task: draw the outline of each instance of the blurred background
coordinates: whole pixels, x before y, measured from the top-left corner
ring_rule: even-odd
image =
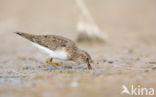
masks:
[[[76,27],[81,12],[75,0],[0,0],[0,77],[0,95],[8,97],[12,96],[17,97],[16,95],[30,97],[30,95],[38,97],[53,95],[57,97],[63,96],[70,97],[101,97],[105,96],[109,97],[112,96],[117,97],[117,95],[125,97],[125,95],[119,95],[122,84],[130,84],[142,85],[145,87],[151,87],[156,88],[156,73],[152,71],[156,70],[156,64],[155,60],[156,56],[156,11],[156,0],[84,0],[84,1],[95,21],[103,33],[107,33],[109,37],[106,44],[99,44],[92,46],[88,46],[78,45],[83,49],[88,51],[91,55],[95,62],[96,71],[83,71],[79,70],[75,71],[53,71],[50,66],[45,65],[46,56],[36,50],[29,42],[13,33],[13,32],[18,31],[26,32],[34,34],[55,34],[67,37],[75,41],[78,33]],[[10,78],[9,75],[16,76]]]
[[[42,33],[59,34],[63,34],[66,36],[75,36],[76,34],[76,23],[77,23],[80,12],[80,11],[76,4],[75,0],[69,0],[65,1],[61,0],[12,0],[14,1],[6,0],[0,0],[0,33],[7,33],[16,31],[20,31],[36,33]],[[86,5],[87,6],[95,21],[103,32],[108,32],[108,34],[113,34],[119,32],[124,32],[125,35],[128,32],[133,33],[137,32],[149,34],[150,33],[155,33],[156,29],[156,1],[154,0],[120,0],[116,1],[112,0],[84,0]]]

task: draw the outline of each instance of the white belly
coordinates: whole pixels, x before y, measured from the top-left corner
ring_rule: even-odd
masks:
[[[57,50],[53,51],[45,47],[38,44],[32,42],[33,45],[42,51],[50,56],[50,57],[58,59],[66,60],[67,58],[67,52],[66,51],[62,49],[63,50]]]

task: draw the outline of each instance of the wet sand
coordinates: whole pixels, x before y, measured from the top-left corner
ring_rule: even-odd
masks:
[[[92,57],[95,63],[93,66],[95,70],[88,70],[83,67],[74,69],[67,67],[63,69],[61,68],[54,70],[53,67],[45,63],[48,56],[33,47],[30,42],[14,34],[15,31],[21,31],[36,34],[55,34],[64,36],[75,41],[77,33],[75,27],[78,19],[79,11],[75,5],[74,1],[69,0],[69,2],[61,1],[50,1],[46,0],[43,2],[34,1],[33,5],[31,1],[18,1],[20,0],[12,1],[7,0],[5,1],[1,1],[2,9],[0,10],[1,14],[0,21],[0,88],[0,97],[129,97],[129,95],[121,94],[122,89],[122,85],[126,85],[129,89],[132,84],[136,87],[139,85],[144,88],[156,88],[156,31],[155,27],[156,23],[156,7],[153,5],[156,4],[155,0],[149,2],[145,0],[139,1],[119,2],[115,2],[99,0],[98,2],[95,0],[90,1],[88,0],[86,2],[92,13],[97,23],[103,32],[107,32],[109,36],[108,40],[104,44],[98,43],[91,44],[89,43],[76,43],[79,47],[87,51]],[[61,61],[66,66],[70,65]],[[140,6],[136,5],[141,2]],[[131,4],[134,7],[131,9]],[[145,95],[141,97],[147,97]]]

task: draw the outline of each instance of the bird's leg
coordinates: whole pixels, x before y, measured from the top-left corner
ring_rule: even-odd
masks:
[[[63,65],[58,63],[54,63],[58,66],[64,67],[63,66]]]
[[[56,70],[56,64],[55,64],[51,61],[54,59],[51,58],[49,59],[48,60],[47,58],[46,63],[52,65]]]
[[[51,57],[49,61],[52,62],[53,59]]]
[[[62,64],[52,62],[52,58],[50,58],[50,61],[54,64],[58,66],[64,67],[63,66]]]
[[[49,59],[47,59],[46,62],[47,64],[51,64],[52,66],[56,68],[56,65],[59,66],[63,67],[63,65],[58,63],[52,62],[53,59],[51,58]]]

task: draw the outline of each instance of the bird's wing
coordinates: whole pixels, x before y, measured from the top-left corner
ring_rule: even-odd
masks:
[[[75,46],[73,47],[77,48],[75,43],[68,39],[64,37],[55,35],[34,35],[26,33],[21,32],[17,32],[15,33],[31,41],[40,45],[48,48],[52,50],[61,49],[64,47],[68,47],[66,48],[71,49],[71,46]],[[72,45],[69,45],[70,44]]]
[[[28,33],[20,32],[14,32],[17,34],[31,41],[33,41],[34,35]]]

